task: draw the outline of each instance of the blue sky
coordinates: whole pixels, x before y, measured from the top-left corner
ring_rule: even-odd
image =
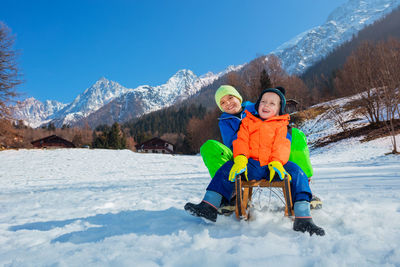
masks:
[[[23,98],[32,97],[42,101],[49,99],[68,103],[103,76],[131,89],[146,84],[153,86],[163,84],[180,69],[190,69],[197,75],[201,75],[209,71],[218,72],[230,65],[243,64],[262,54],[267,54],[296,35],[313,27],[323,24],[330,12],[348,0],[273,0],[146,0],[140,1],[116,0],[112,1],[100,0],[34,0],[1,0],[0,20],[10,27],[16,39],[15,47],[20,53],[18,60],[25,82],[18,88],[19,92],[24,93]]]

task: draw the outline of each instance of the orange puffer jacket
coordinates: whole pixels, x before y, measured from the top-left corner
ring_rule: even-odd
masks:
[[[290,117],[288,114],[272,117],[264,121],[247,111],[246,110],[247,115],[242,121],[240,128],[237,135],[237,139],[233,141],[233,151],[234,157],[241,154],[246,156],[247,158],[251,158],[259,161],[261,166],[265,166],[272,161],[278,161],[282,163],[282,165],[286,164],[289,158],[291,143],[287,136],[287,126],[289,123]]]

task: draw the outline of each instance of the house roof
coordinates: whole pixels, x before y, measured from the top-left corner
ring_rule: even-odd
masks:
[[[155,137],[140,144],[139,146],[146,145],[146,146],[151,145],[159,144],[163,144],[167,143],[172,145],[174,145],[169,142],[157,137]]]
[[[76,146],[73,143],[63,138],[56,135],[50,135],[52,136],[48,136],[37,140],[32,141],[31,144],[43,142],[50,142],[59,141],[70,144],[71,145]]]
[[[156,137],[139,144],[138,143],[135,147],[138,149],[145,149],[143,148],[150,149],[154,149],[165,148],[165,144],[168,144],[173,146],[171,147],[175,147],[174,145],[169,142],[157,137]]]
[[[298,104],[298,101],[297,101],[293,99],[289,99],[285,102],[288,104]]]

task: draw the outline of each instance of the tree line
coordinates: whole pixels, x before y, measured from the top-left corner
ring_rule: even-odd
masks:
[[[141,116],[140,118],[135,119],[123,124],[123,128],[129,131],[129,135],[133,137],[136,143],[140,144],[154,137],[159,137],[175,145],[177,153],[192,154],[197,152],[193,149],[187,134],[187,126],[190,120],[195,118],[198,119],[202,119],[206,113],[206,108],[200,104],[199,105],[191,104],[189,105],[173,106]]]
[[[85,147],[107,149],[128,149],[135,150],[136,143],[130,135],[128,129],[123,129],[120,124],[115,123],[111,126],[105,125],[101,125],[92,130],[87,124],[83,127],[72,127],[66,126],[61,128],[57,128],[51,122],[38,128],[32,128],[24,124],[25,123],[20,120],[15,122],[9,121],[2,121],[0,129],[0,143],[4,146],[10,148],[32,148],[31,142],[52,135],[57,135],[73,143],[77,147]]]

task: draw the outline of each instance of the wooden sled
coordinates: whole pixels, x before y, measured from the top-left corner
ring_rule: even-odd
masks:
[[[258,181],[254,180],[246,181],[244,176],[242,173],[235,181],[236,204],[235,213],[238,220],[243,219],[248,220],[250,217],[250,210],[248,206],[249,201],[251,201],[253,191],[253,187],[267,187],[280,188],[282,189],[285,202],[285,216],[294,216],[293,205],[291,195],[290,182],[287,176],[281,181],[272,181],[271,183],[265,179],[260,180]]]

